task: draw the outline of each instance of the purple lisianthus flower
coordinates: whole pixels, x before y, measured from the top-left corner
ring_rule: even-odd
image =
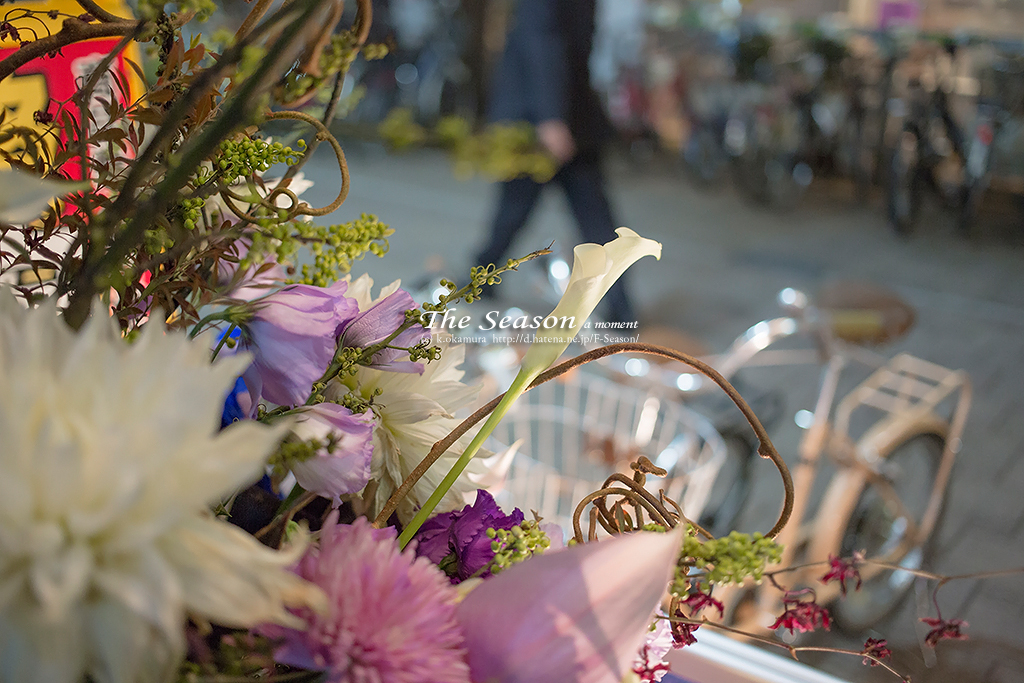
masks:
[[[405,311],[416,308],[416,304],[410,294],[402,290],[397,290],[358,314],[344,329],[341,337],[343,345],[349,347],[364,347],[383,341],[405,322]],[[383,349],[373,357],[371,367],[394,372],[423,372],[423,364],[406,359],[404,362],[398,359],[408,354],[397,349]],[[391,342],[391,346],[409,348],[429,337],[429,330],[418,324],[404,331]]]
[[[315,439],[325,444],[313,458],[288,463],[299,485],[308,491],[332,500],[335,507],[341,504],[340,495],[358,492],[365,487],[371,475],[372,439],[374,416],[369,410],[361,414],[355,414],[347,408],[333,403],[323,403],[300,410],[297,423],[292,431],[303,440]]]
[[[467,506],[461,510],[435,516],[424,523],[417,535],[417,554],[426,557],[443,568],[454,585],[474,576],[490,577],[491,571],[481,571],[494,560],[495,553],[492,547],[492,539],[487,534],[488,529],[503,529],[508,530],[524,521],[524,514],[517,508],[510,514],[503,513],[487,490],[479,489],[473,506]]]
[[[358,302],[344,296],[348,282],[340,281],[326,288],[309,285],[291,285],[253,302],[254,313],[244,330],[245,347],[253,352],[259,395],[277,404],[292,406],[304,402],[310,393],[312,385],[327,369],[335,354],[338,333],[358,314]]]

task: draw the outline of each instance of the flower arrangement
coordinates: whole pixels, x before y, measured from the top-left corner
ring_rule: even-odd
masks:
[[[497,458],[481,446],[523,392],[598,357],[620,352],[653,353],[689,363],[719,383],[741,409],[786,483],[789,473],[751,409],[718,373],[689,356],[643,344],[618,344],[556,364],[601,297],[632,263],[662,247],[624,227],[609,245],[579,244],[566,293],[551,315],[571,321],[568,329],[539,332],[509,390],[461,421],[455,414],[475,404],[477,388],[463,383],[463,349],[437,344],[423,320],[459,302],[471,303],[527,258],[473,268],[465,285],[443,280],[447,295],[419,305],[395,283],[376,292],[368,276],[351,277],[353,261],[387,252],[390,229],[371,215],[342,225],[319,226],[306,219],[327,215],[344,201],[350,181],[340,145],[330,132],[345,71],[360,52],[371,58],[386,48],[366,44],[371,2],[362,0],[346,29],[342,2],[294,1],[271,13],[268,0],[257,0],[242,25],[216,49],[181,36],[181,26],[212,8],[202,1],[181,2],[173,15],[154,3],[141,3],[142,20],[114,16],[92,1],[78,0],[83,14],[63,17],[61,30],[28,41],[0,63],[0,81],[28,62],[95,35],[124,37],[70,102],[51,102],[20,152],[0,151],[13,170],[0,171],[0,274],[33,273],[0,292],[0,683],[52,683],[164,681],[490,682],[659,681],[667,674],[666,652],[695,642],[700,626],[730,629],[714,589],[747,580],[779,581],[777,535],[793,509],[790,483],[778,522],[764,535],[711,536],[669,499],[649,493],[644,482],[665,473],[643,457],[580,502],[567,543],[560,529],[519,509],[502,510],[487,490]],[[108,116],[97,120],[89,96],[117,53],[134,40],[154,43],[157,73],[143,98],[103,100]],[[334,150],[343,179],[336,201],[317,209],[298,199],[299,169],[323,141]],[[785,592],[775,628],[795,632],[829,628],[829,614],[806,586]],[[855,591],[868,558],[831,558],[820,579]],[[291,121],[311,127],[316,138],[292,146],[260,137],[260,125]],[[965,623],[929,617],[928,645],[964,637]],[[887,642],[870,638],[856,655],[889,669]],[[318,101],[318,116],[286,108]],[[312,261],[298,269],[293,258],[308,246]],[[277,181],[263,176],[276,163],[288,168]],[[0,32],[18,29],[6,18]]]

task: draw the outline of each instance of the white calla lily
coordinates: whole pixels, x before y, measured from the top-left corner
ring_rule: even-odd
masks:
[[[523,361],[516,384],[522,383],[522,377],[528,377],[525,386],[554,363],[565,350],[572,338],[576,336],[605,294],[630,266],[641,258],[650,255],[660,260],[662,245],[658,242],[645,238],[628,228],[622,227],[615,232],[620,236],[603,246],[591,243],[580,244],[574,248],[574,263],[565,293],[548,318],[568,321],[568,325],[539,330]]]
[[[555,308],[547,318],[555,317],[559,322],[556,326],[539,330],[523,361],[519,372],[504,396],[449,473],[398,537],[404,547],[435,508],[437,504],[458,478],[479,448],[518,397],[524,393],[534,379],[556,361],[579,331],[605,294],[630,266],[644,256],[651,255],[660,260],[662,245],[658,242],[643,237],[625,226],[615,230],[619,237],[605,245],[587,243],[574,247],[574,263],[565,293]],[[563,316],[567,324],[562,326]]]

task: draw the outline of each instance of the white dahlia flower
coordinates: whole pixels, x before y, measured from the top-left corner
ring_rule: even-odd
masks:
[[[160,682],[172,677],[184,652],[184,625],[186,612],[225,625],[243,627],[268,622],[302,626],[286,607],[319,604],[323,593],[286,570],[304,549],[279,554],[208,512],[209,506],[259,476],[265,458],[283,432],[254,423],[239,423],[217,433],[224,396],[249,359],[230,357],[211,367],[208,348],[150,322],[131,346],[121,340],[112,322],[97,315],[76,335],[59,318],[52,304],[26,311],[0,291],[0,683],[81,683],[86,676],[97,683]]]
[[[449,434],[462,421],[454,416],[455,412],[472,404],[477,398],[480,387],[466,385],[461,381],[465,373],[461,368],[466,350],[460,345],[445,348],[441,343],[443,351],[441,360],[425,363],[422,374],[384,371],[361,366],[355,375],[336,382],[328,390],[328,397],[337,398],[357,388],[360,396],[372,401],[373,409],[379,419],[374,427],[371,477],[377,484],[372,506],[374,515],[382,508],[390,496],[426,455],[435,443]],[[417,483],[397,508],[399,519],[406,523],[434,491],[462,453],[476,429],[462,438],[437,461]],[[438,512],[460,509],[466,505],[465,493],[475,491],[479,486],[476,482],[487,477],[490,465],[484,460],[494,453],[482,449],[455,485],[448,492],[437,507]],[[356,298],[363,310],[398,290],[399,281],[384,287],[376,299],[371,296],[373,281],[364,275],[350,283],[347,295]]]

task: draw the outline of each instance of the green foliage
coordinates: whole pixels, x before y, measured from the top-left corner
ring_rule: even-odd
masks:
[[[488,537],[492,539],[491,547],[495,554],[494,559],[487,567],[494,575],[511,566],[527,559],[535,554],[539,554],[550,547],[550,540],[545,532],[541,530],[538,523],[532,520],[525,520],[519,525],[513,526],[510,530],[489,528],[486,533]]]
[[[288,73],[279,87],[276,94],[282,102],[295,102],[304,100],[312,93],[321,89],[331,80],[339,74],[345,74],[360,53],[368,60],[379,59],[387,55],[388,49],[386,45],[374,44],[358,46],[356,36],[352,31],[342,31],[331,36],[323,48],[317,64],[317,73],[295,69]]]
[[[394,232],[389,226],[379,221],[376,216],[365,214],[355,221],[329,226],[321,226],[299,222],[293,225],[295,242],[308,244],[315,263],[302,265],[302,277],[299,282],[325,287],[350,270],[352,262],[361,259],[368,253],[381,257],[389,250],[388,237]]]
[[[680,561],[672,587],[673,594],[682,597],[686,597],[693,567],[703,571],[703,583],[722,585],[741,582],[748,576],[760,581],[768,564],[778,562],[781,558],[782,546],[758,533],[746,534],[735,531],[721,538],[701,541],[691,526],[684,538]]]
[[[401,151],[424,144],[428,138],[427,130],[416,122],[412,111],[406,108],[396,108],[391,110],[383,121],[378,125],[378,132],[382,139],[395,151]]]
[[[480,133],[474,133],[471,124],[464,118],[455,116],[445,117],[438,122],[432,133],[416,122],[411,109],[397,108],[392,110],[378,128],[378,134],[395,152],[426,144],[438,144],[448,151],[457,177],[468,178],[478,173],[494,180],[508,180],[519,177],[530,177],[540,182],[548,182],[557,170],[557,162],[539,146],[533,127],[524,122],[490,124]]]

